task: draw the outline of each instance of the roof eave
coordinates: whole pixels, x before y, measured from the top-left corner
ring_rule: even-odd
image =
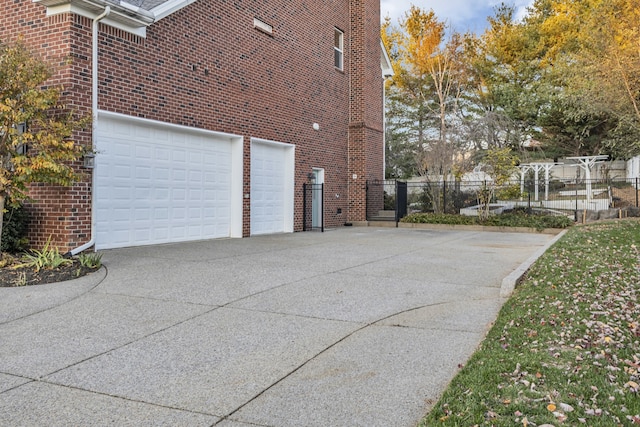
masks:
[[[152,9],[156,21],[160,20],[189,5],[195,2],[197,0],[170,0]]]
[[[104,11],[107,5],[111,8],[110,15],[100,22],[143,37],[146,37],[146,27],[155,22],[155,17],[152,13],[133,7],[128,7],[100,0],[33,0],[33,2],[45,6],[47,16],[51,16],[66,13],[72,13],[92,19],[94,19]]]

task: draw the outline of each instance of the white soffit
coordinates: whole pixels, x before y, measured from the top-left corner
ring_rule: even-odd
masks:
[[[125,1],[121,0],[33,0],[33,2],[45,6],[47,16],[51,16],[64,13],[72,13],[92,19],[100,15],[108,5],[111,9],[110,15],[100,22],[142,37],[146,37],[146,27],[196,1],[197,0],[170,0],[166,1],[158,0],[151,3],[155,6],[148,10],[132,2],[136,2],[144,5],[144,1],[136,0]]]

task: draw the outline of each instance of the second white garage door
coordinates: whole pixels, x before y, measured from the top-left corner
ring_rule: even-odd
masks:
[[[295,151],[293,145],[251,138],[251,234],[254,235],[287,232],[293,232],[294,188],[294,171]]]
[[[242,138],[100,111],[98,126],[98,137],[96,161],[95,208],[96,248],[101,249],[227,237],[242,237],[242,203],[241,199],[242,171]]]

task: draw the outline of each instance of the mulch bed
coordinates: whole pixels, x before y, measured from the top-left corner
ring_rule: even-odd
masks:
[[[13,287],[22,286],[39,285],[60,282],[71,280],[84,276],[98,269],[99,268],[90,268],[82,266],[78,260],[72,259],[70,264],[61,266],[55,269],[41,269],[37,271],[33,268],[25,267],[15,268],[22,262],[19,258],[9,261],[7,265],[0,268],[0,287]]]

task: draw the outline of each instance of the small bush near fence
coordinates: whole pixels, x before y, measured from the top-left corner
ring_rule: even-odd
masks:
[[[574,221],[568,217],[562,216],[556,216],[530,213],[524,210],[514,210],[497,215],[493,215],[482,222],[479,217],[447,214],[414,213],[403,218],[400,222],[409,223],[441,224],[456,225],[476,225],[506,227],[519,227],[534,228],[539,230],[547,228],[566,228],[572,225]]]
[[[16,208],[8,208],[3,217],[3,222],[0,252],[18,253],[27,249],[28,245],[28,240],[26,237],[29,221],[29,215],[23,207]]]

